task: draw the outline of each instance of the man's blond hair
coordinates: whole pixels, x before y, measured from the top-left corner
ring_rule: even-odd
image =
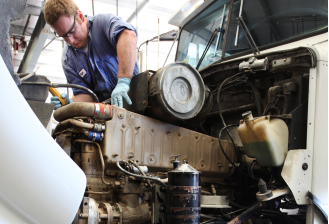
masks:
[[[45,4],[44,11],[44,16],[47,23],[51,25],[55,24],[59,19],[62,15],[64,15],[68,17],[70,17],[76,14],[77,10],[79,10],[78,6],[77,6],[73,0],[47,0]]]

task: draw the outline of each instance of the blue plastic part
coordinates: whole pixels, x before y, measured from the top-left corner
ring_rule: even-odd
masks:
[[[96,133],[96,139],[94,140],[99,141],[101,138],[101,134],[100,133]]]
[[[93,140],[94,134],[96,134],[95,141],[100,141],[101,139],[101,133],[89,131],[88,135],[88,139],[91,140]]]
[[[91,131],[89,131],[88,138],[89,139],[91,140],[93,137],[93,132]]]

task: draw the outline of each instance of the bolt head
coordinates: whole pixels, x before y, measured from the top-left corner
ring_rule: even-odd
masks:
[[[308,168],[308,164],[307,163],[303,163],[302,168],[305,172]]]

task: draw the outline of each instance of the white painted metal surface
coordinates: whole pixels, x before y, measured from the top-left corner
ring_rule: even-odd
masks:
[[[261,54],[266,53],[270,53],[268,52],[274,53],[279,51],[291,49],[301,47],[310,47],[314,46],[318,47],[318,45],[321,45],[324,49],[328,49],[328,33],[324,33],[318,35],[303,39],[293,42],[275,47],[260,51]],[[229,61],[237,60],[241,58],[250,57],[254,57],[254,54],[248,54],[250,55],[246,55],[228,60]]]
[[[315,103],[314,120],[314,124],[313,131],[314,129],[313,142],[313,159],[312,184],[311,191],[318,200],[318,202],[323,209],[328,213],[328,52],[327,48],[317,46],[314,49],[317,55],[317,63],[316,86],[314,90],[316,93]],[[317,222],[315,219],[315,223],[321,223]]]
[[[3,96],[0,114],[2,118],[2,124],[0,128],[0,141],[1,145],[0,150],[0,223],[19,223],[48,224],[71,223],[77,211],[83,197],[86,184],[86,179],[84,173],[58,145],[52,138],[35,115],[21,94],[11,77],[1,57],[0,58],[0,67],[2,80],[0,83],[0,94]]]
[[[289,150],[283,168],[281,175],[289,187],[293,194],[297,204],[301,205],[310,203],[309,199],[306,196],[307,192],[310,191],[311,187],[312,169],[311,170],[312,158],[312,150],[299,149],[301,150]],[[304,163],[308,164],[308,169],[304,171],[302,167]]]
[[[168,23],[175,26],[180,27],[182,21],[192,12],[204,1],[201,0],[189,0],[180,8],[168,19]]]
[[[289,151],[282,171],[282,176],[290,188],[298,204],[309,204],[310,200],[305,196],[308,190],[318,199],[319,206],[328,214],[328,47],[328,40],[323,34],[309,39],[308,45],[316,52],[317,62],[316,68],[310,69],[309,86],[307,133],[307,150],[293,150]],[[316,215],[310,206],[307,212],[307,217],[308,223],[311,219],[315,223],[320,223],[320,219]],[[301,167],[303,163],[308,163],[308,169],[304,171]]]

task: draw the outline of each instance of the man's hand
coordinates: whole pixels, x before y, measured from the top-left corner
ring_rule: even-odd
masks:
[[[51,101],[50,103],[55,105],[54,110],[55,110],[61,107],[62,106],[59,100],[59,97],[55,96],[56,97],[51,97]],[[61,95],[62,98],[67,100],[67,101],[66,105],[74,102],[73,100],[68,98],[67,94],[63,93]]]
[[[131,80],[130,78],[118,78],[118,82],[117,85],[114,89],[111,96],[111,104],[114,105],[121,107],[123,107],[123,102],[122,97],[125,98],[125,99],[130,106],[132,103],[131,99],[129,98],[128,94],[127,94],[130,88],[130,84]]]

